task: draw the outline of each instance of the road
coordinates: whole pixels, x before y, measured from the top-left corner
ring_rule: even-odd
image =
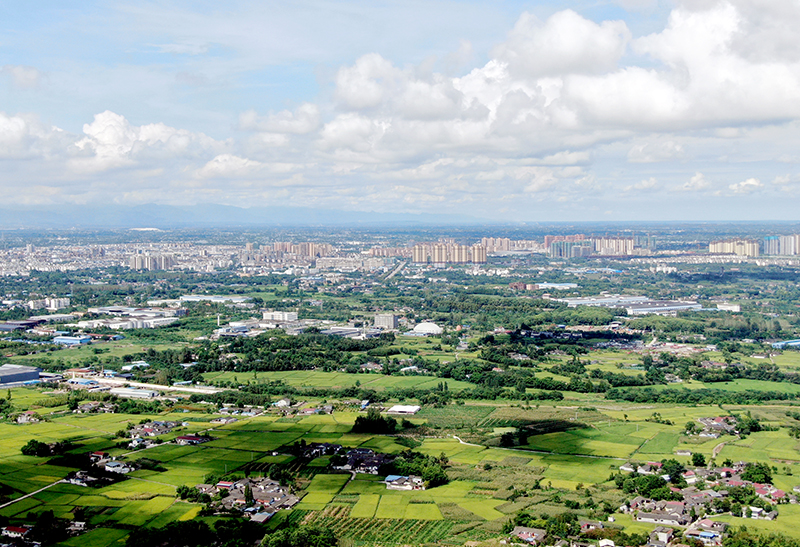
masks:
[[[400,273],[407,263],[405,262],[401,262],[392,272],[385,277],[383,281],[387,281],[394,276]]]
[[[35,495],[62,482],[62,479],[55,482],[28,494],[22,496],[4,504],[0,505],[0,509],[4,508],[24,499]]]

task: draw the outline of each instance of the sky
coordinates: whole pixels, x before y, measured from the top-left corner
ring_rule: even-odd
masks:
[[[591,0],[525,2],[496,0],[313,1],[75,2],[0,0],[0,190],[5,206],[194,204],[219,204],[247,207],[284,206],[385,213],[447,214],[498,222],[660,220],[800,220],[800,39],[800,2],[791,0]]]

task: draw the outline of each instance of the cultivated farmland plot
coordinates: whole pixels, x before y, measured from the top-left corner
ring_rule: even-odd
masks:
[[[294,442],[327,442],[397,454],[407,450],[407,441],[393,436],[350,433],[357,412],[282,418],[270,414],[210,428],[213,441],[192,447],[167,443],[129,455],[129,459],[144,457],[161,464],[164,470],[136,470],[123,482],[97,489],[61,484],[0,510],[0,515],[17,523],[48,509],[61,518],[71,518],[76,508],[84,508],[92,530],[79,542],[70,539],[65,545],[122,545],[131,527],[160,527],[169,522],[195,518],[202,506],[175,500],[176,487],[205,482],[207,477],[259,476],[276,464],[300,476],[300,503],[270,524],[289,519],[327,526],[359,545],[379,541],[383,545],[398,545],[452,539],[460,542],[496,537],[510,516],[523,509],[554,515],[565,509],[551,498],[557,493],[564,499],[586,501],[585,489],[591,488],[591,497],[618,506],[622,498],[607,480],[625,460],[654,461],[674,457],[681,448],[709,455],[719,441],[685,437],[684,423],[720,413],[719,407],[701,406],[616,404],[583,393],[554,404],[542,404],[537,407],[498,405],[482,402],[424,408],[412,421],[428,426],[428,436],[418,439],[417,451],[430,456],[448,458],[450,483],[422,491],[390,491],[379,476],[331,472],[329,456],[304,461],[286,451]],[[24,426],[0,423],[0,495],[6,502],[61,479],[76,468],[60,466],[57,460],[21,455],[20,449],[31,437],[51,442],[69,439],[77,444],[74,455],[102,449],[120,458],[130,450],[116,447],[115,432],[144,419],[188,420],[185,433],[209,429],[208,413],[177,413],[157,415],[54,415],[51,421]],[[776,466],[775,485],[789,492],[797,482],[786,471],[800,474],[798,442],[784,429],[755,433],[744,439],[726,438],[719,459],[772,462]],[[752,411],[779,424],[790,407],[775,405],[760,407],[736,407],[735,412]],[[522,444],[499,446],[499,435],[520,428],[527,433]],[[797,534],[783,518],[771,523],[746,523],[764,529]],[[656,409],[671,424],[648,421]],[[638,524],[621,519],[626,529],[637,530]],[[458,441],[453,434],[477,442],[473,444]],[[793,506],[785,514],[792,516],[796,510]]]

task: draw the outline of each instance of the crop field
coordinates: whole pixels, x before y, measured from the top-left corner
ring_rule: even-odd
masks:
[[[330,456],[304,461],[284,452],[273,456],[273,452],[298,441],[339,443],[347,447],[363,447],[386,453],[398,453],[409,449],[393,436],[350,433],[358,411],[290,418],[266,415],[209,428],[212,415],[200,412],[172,412],[155,416],[114,414],[54,415],[51,421],[28,425],[0,424],[0,481],[6,501],[58,481],[75,468],[64,467],[55,459],[22,456],[19,450],[31,437],[51,442],[68,438],[77,444],[74,454],[100,449],[128,459],[147,458],[162,464],[164,471],[137,469],[124,481],[101,488],[85,488],[61,483],[1,510],[0,515],[21,523],[29,515],[52,509],[57,517],[71,518],[76,507],[87,508],[87,519],[94,530],[82,537],[81,546],[123,545],[129,528],[145,526],[159,527],[169,522],[194,518],[200,510],[200,505],[175,500],[176,487],[204,482],[207,475],[242,476],[246,468],[255,477],[277,462],[300,477],[300,503],[285,517],[329,526],[342,536],[358,543],[406,544],[457,537],[464,541],[493,537],[509,517],[522,508],[533,507],[538,514],[556,514],[564,508],[548,502],[548,494],[508,501],[512,486],[529,489],[540,479],[542,489],[557,489],[576,500],[576,488],[593,487],[595,499],[619,502],[608,490],[608,479],[625,460],[647,461],[673,457],[680,448],[710,455],[713,447],[725,441],[720,458],[768,462],[776,467],[774,484],[789,492],[797,483],[793,477],[800,474],[800,444],[784,429],[755,433],[743,439],[728,437],[709,440],[682,435],[685,423],[722,412],[718,406],[638,405],[605,401],[592,394],[580,394],[578,405],[569,400],[532,406],[500,406],[484,403],[426,407],[411,420],[444,430],[438,437],[421,438],[416,451],[435,457],[445,454],[452,468],[453,478],[448,484],[423,491],[389,491],[379,476],[329,472]],[[169,439],[183,432],[209,431],[214,440],[194,447],[166,443],[125,456],[129,450],[115,447],[114,432],[151,417],[188,423],[164,438]],[[769,423],[782,424],[791,406],[733,407],[726,412],[750,412]],[[513,432],[519,427],[528,432],[524,446],[497,447],[500,433]],[[762,529],[785,530],[786,522],[782,505],[782,517],[774,523],[746,523]],[[655,410],[673,425],[650,421]],[[642,525],[622,519],[621,524],[631,531]],[[452,435],[466,435],[470,442],[461,442]],[[29,390],[24,390],[25,401],[34,399]],[[483,439],[489,446],[470,441]]]
[[[717,389],[727,391],[738,392],[750,390],[763,391],[774,391],[795,394],[800,393],[800,384],[795,384],[784,382],[776,382],[759,380],[743,379],[736,379],[729,382],[701,382],[694,380],[678,383],[680,384],[659,384],[651,386],[647,386],[648,389],[660,390],[693,389]]]
[[[216,381],[262,383],[277,381],[282,381],[293,387],[314,387],[337,388],[352,387],[358,384],[364,388],[379,390],[390,388],[407,388],[428,389],[435,388],[443,379],[429,376],[388,376],[380,374],[351,374],[336,372],[306,371],[277,371],[273,372],[243,373],[225,372],[206,373],[203,377],[205,381],[211,383]],[[469,383],[453,380],[445,380],[450,390],[470,389],[475,386]]]
[[[632,435],[635,433],[634,426],[627,424],[614,424],[600,428],[585,428],[533,436],[529,437],[526,447],[535,450],[540,450],[560,454],[577,454],[618,458],[629,458],[642,444],[645,439]]]
[[[437,408],[425,407],[414,417],[426,420],[427,424],[433,427],[444,429],[463,429],[477,426],[485,418],[495,411],[495,407],[487,405],[472,405],[468,406],[453,405]]]
[[[796,351],[786,350],[779,354],[771,356],[771,362],[777,365],[781,368],[790,371],[797,371],[800,367],[800,352]]]
[[[609,422],[609,417],[602,414],[593,409],[589,410],[583,408],[551,406],[543,404],[536,408],[524,408],[505,406],[499,406],[487,417],[477,424],[481,427],[493,428],[498,427],[527,427],[536,432],[544,432],[547,427],[554,426],[562,428],[579,427],[583,424],[590,424],[603,421]]]
[[[61,544],[65,547],[100,547],[123,546],[126,538],[128,534],[128,530],[124,530],[102,527],[91,530],[85,534],[67,540]]]
[[[734,461],[742,460],[749,461],[768,461],[772,460],[781,461],[800,462],[800,454],[798,440],[790,437],[785,429],[777,431],[766,431],[754,433],[743,439],[732,439],[726,442],[720,453],[720,457],[734,459]]]
[[[450,531],[456,522],[444,520],[409,520],[394,518],[379,519],[357,518],[342,518],[342,514],[327,510],[320,512],[313,512],[305,517],[304,522],[314,524],[333,529],[339,536],[359,542],[376,542],[383,544],[416,545],[433,542],[449,537]]]

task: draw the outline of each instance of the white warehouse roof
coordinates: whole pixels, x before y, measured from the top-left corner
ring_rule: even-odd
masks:
[[[413,332],[423,334],[433,334],[435,335],[442,334],[443,330],[442,328],[435,324],[430,322],[424,322],[418,324],[414,327]]]

